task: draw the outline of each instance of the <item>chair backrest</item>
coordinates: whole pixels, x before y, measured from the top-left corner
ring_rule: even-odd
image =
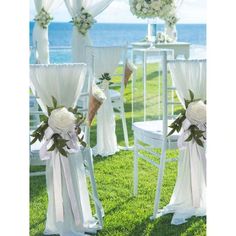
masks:
[[[30,130],[35,130],[39,124],[40,122],[39,111],[39,107],[35,97],[36,96],[30,95],[29,100],[30,120]]]
[[[163,72],[163,97],[162,95],[163,103],[163,129],[164,135],[167,134],[168,120],[171,119],[175,119],[179,115],[178,111],[176,114],[176,105],[179,111],[184,105],[184,98],[189,98],[189,88],[193,91],[197,98],[206,99],[206,60],[167,60],[167,56],[164,51],[162,64]],[[168,80],[168,68],[170,69],[171,81]],[[167,93],[172,92],[171,96]],[[173,91],[175,91],[174,97],[173,95]],[[169,86],[170,82],[171,82],[171,86]]]
[[[127,46],[107,46],[101,47],[87,46],[86,51],[87,63],[91,71],[91,72],[96,80],[100,78],[103,73],[109,73],[115,80],[115,82],[110,86],[113,87],[120,87],[120,92],[122,97],[123,97],[125,85],[124,87],[125,64],[127,59]],[[121,65],[121,72],[120,69],[117,73],[117,67]]]
[[[68,108],[69,107],[73,107],[76,105],[79,98],[83,98],[83,105],[81,108],[81,112],[85,114],[88,110],[89,96],[88,90],[89,84],[87,83],[86,91],[82,89],[86,86],[84,86],[84,82],[87,74],[87,68],[86,64],[80,63],[75,63],[71,64],[50,64],[30,65],[30,70],[31,88],[33,93],[37,95],[37,100],[40,106],[44,113],[48,113],[47,112],[46,106],[52,106],[52,95],[56,98],[59,105],[63,105]],[[89,142],[89,137],[86,136],[86,142]],[[86,133],[89,133],[84,127]]]
[[[192,59],[190,60],[173,60],[168,62],[171,75],[173,81],[175,85],[177,90],[177,94],[182,104],[183,106],[184,104],[184,98],[189,99],[189,89],[191,89],[195,96],[195,98],[200,98],[204,100],[206,100],[206,59]]]

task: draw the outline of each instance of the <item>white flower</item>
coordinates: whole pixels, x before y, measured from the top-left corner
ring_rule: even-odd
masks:
[[[104,79],[101,84],[100,87],[102,90],[102,91],[106,91],[109,87],[109,81],[105,79]]]
[[[206,122],[206,105],[201,101],[196,101],[198,102],[193,102],[189,104],[187,109],[186,110],[186,118],[194,125],[204,125]]]
[[[59,108],[52,111],[50,117],[49,115],[48,123],[49,127],[55,132],[66,132],[73,131],[75,127],[76,118],[74,114],[73,113],[68,111],[64,106],[63,108]]]
[[[143,13],[147,13],[149,11],[145,8],[143,8]]]
[[[161,5],[160,1],[153,1],[151,4],[152,8],[156,10],[159,10]]]
[[[106,97],[103,91],[95,84],[92,86],[92,94],[99,102],[103,103],[106,99]]]
[[[142,6],[139,2],[136,6],[136,8],[138,11],[141,10]]]

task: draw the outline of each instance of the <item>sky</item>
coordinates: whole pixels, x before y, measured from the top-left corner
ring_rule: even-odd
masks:
[[[106,10],[102,12],[99,16],[96,17],[97,22],[102,23],[146,23],[146,20],[139,19],[130,12],[129,5],[129,0],[114,0]],[[179,9],[177,14],[180,19],[178,23],[206,23],[206,0],[183,0],[183,3]],[[70,16],[64,4],[62,4],[61,7],[56,10],[53,15],[55,22],[70,22]],[[35,15],[34,0],[30,0],[30,20],[34,20],[33,19]]]

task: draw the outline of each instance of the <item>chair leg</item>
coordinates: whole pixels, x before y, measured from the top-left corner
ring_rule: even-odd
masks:
[[[88,165],[90,181],[91,181],[92,193],[92,197],[94,201],[96,210],[96,212],[100,227],[102,228],[103,227],[103,223],[104,211],[101,202],[99,200],[97,191],[96,182],[95,180],[93,168],[92,153],[91,149],[90,148],[86,150],[87,152],[87,153],[84,157]]]
[[[138,190],[138,153],[137,142],[137,138],[135,137],[135,133],[134,136],[134,196],[137,196]]]
[[[46,174],[46,172],[44,171],[40,171],[36,172],[30,172],[30,177],[35,176],[42,176]]]
[[[128,133],[127,128],[125,113],[124,108],[124,104],[122,101],[121,106],[121,117],[122,121],[123,129],[124,138],[126,147],[129,147]]]
[[[161,189],[163,180],[164,171],[165,167],[166,153],[166,141],[163,141],[162,149],[161,158],[160,166],[158,175],[156,191],[154,205],[153,217],[152,215],[151,219],[155,219],[157,217],[159,205],[161,193]]]

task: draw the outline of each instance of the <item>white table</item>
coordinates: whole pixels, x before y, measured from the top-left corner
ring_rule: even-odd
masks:
[[[184,42],[177,42],[173,43],[155,43],[155,47],[159,49],[170,49],[174,50],[174,56],[175,60],[178,56],[184,56],[186,60],[187,59],[188,59],[190,55],[190,43]],[[150,47],[150,43],[148,42],[134,42],[130,44],[132,45],[134,49],[141,48],[146,48]]]
[[[143,76],[142,74],[143,88],[143,102],[144,114],[143,121],[146,121],[146,115],[147,117],[146,110],[147,105],[146,102],[146,93],[147,87],[146,89],[147,83],[146,85],[147,75],[147,62],[148,56],[155,56],[155,60],[151,62],[161,62],[162,58],[163,52],[167,52],[167,54],[170,58],[167,59],[173,59],[174,55],[174,51],[170,49],[162,49],[154,47],[150,48],[151,47],[147,48],[133,48],[132,50],[131,59],[134,64],[136,64],[136,60],[139,56],[140,57],[142,58],[141,63],[142,61],[142,68]],[[134,96],[136,77],[136,72],[133,73],[132,84],[132,122],[134,122],[133,117],[134,119]],[[158,92],[159,98],[160,96],[160,89]],[[160,111],[160,106],[159,109]]]

